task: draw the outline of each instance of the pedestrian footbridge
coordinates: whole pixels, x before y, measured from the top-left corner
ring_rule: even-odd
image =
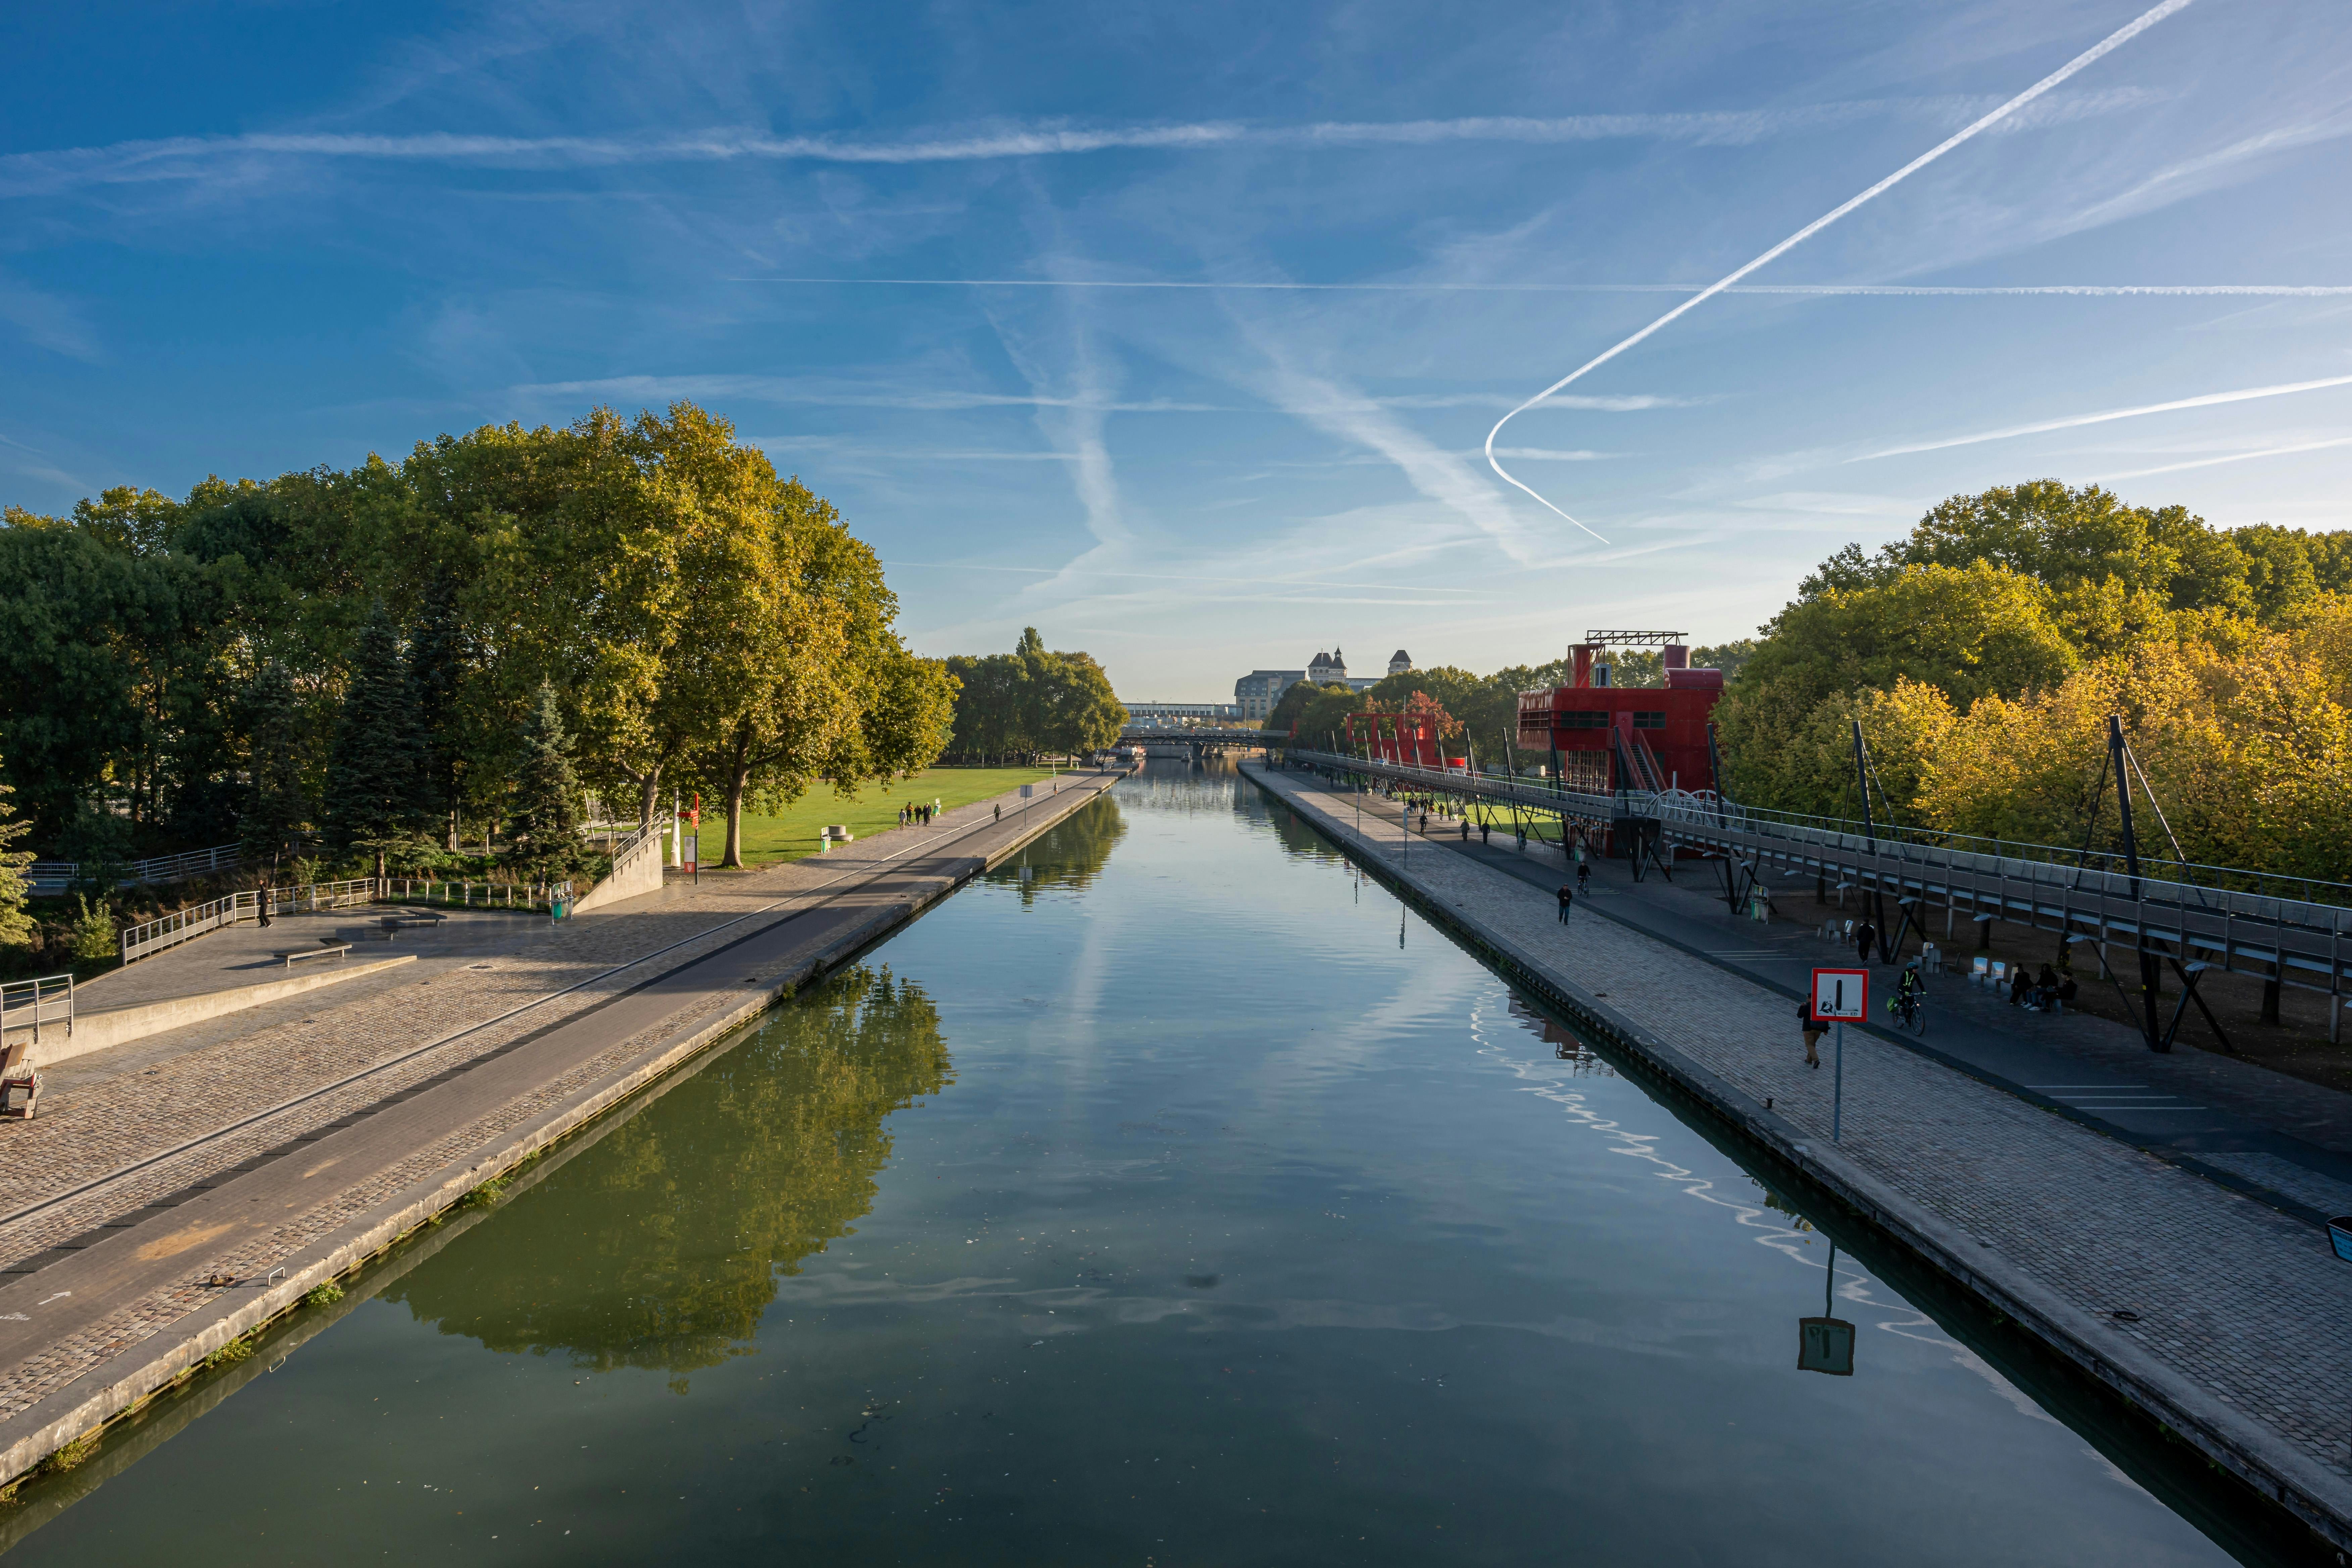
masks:
[[[2168,1049],[2182,1012],[2194,1001],[2198,975],[2213,968],[2329,995],[2331,1038],[2340,1039],[2343,1014],[2352,995],[2352,887],[2227,868],[2146,859],[2135,870],[2116,855],[1883,826],[1742,807],[1710,795],[1675,791],[1580,794],[1537,782],[1380,763],[1316,751],[1290,751],[1290,760],[1330,774],[1475,802],[1583,829],[1613,853],[1671,875],[1676,850],[1719,864],[1725,893],[1736,908],[1777,880],[1809,879],[1826,890],[1855,890],[1885,912],[1877,922],[1890,955],[1909,934],[1958,936],[1958,921],[2016,923],[2097,945],[2103,968],[2116,945],[2136,954],[2141,982],[2134,1007],[2144,1012],[2151,1047]],[[2183,983],[2171,1027],[2159,1028],[2154,1001],[2165,965]]]

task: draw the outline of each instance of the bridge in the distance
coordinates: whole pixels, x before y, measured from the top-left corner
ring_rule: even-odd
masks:
[[[1270,732],[1253,729],[1232,729],[1145,726],[1122,729],[1119,744],[1169,749],[1170,755],[1182,749],[1195,754],[1233,750],[1287,746],[1290,738],[1286,731]]]

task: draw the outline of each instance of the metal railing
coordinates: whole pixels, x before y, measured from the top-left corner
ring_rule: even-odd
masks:
[[[118,885],[158,884],[236,868],[240,858],[240,846],[231,845],[124,863]],[[79,861],[35,861],[26,868],[26,878],[33,891],[51,893],[66,890],[80,876]]]
[[[2147,859],[2137,879],[2108,856],[1953,835],[1931,835],[1748,808],[1689,792],[1596,794],[1557,790],[1528,781],[1378,763],[1320,751],[1291,751],[1295,761],[1608,828],[1626,819],[1655,821],[1662,842],[1735,863],[1754,875],[1809,876],[1891,895],[1922,932],[1930,904],[1945,913],[1948,938],[1960,913],[1976,921],[2013,921],[2184,963],[2200,963],[2340,997],[2352,991],[2352,886],[2242,869]]]
[[[609,846],[606,851],[614,868],[617,871],[623,859],[650,837],[656,837],[668,829],[668,823],[658,817],[639,825],[635,829]]]
[[[259,918],[260,890],[248,889],[123,929],[121,933],[122,962],[127,964],[209,931]],[[375,882],[371,878],[331,882],[270,888],[272,915],[357,907],[375,900]]]
[[[547,912],[555,899],[568,896],[570,883],[548,885],[475,880],[446,880],[395,878],[383,879],[377,898],[381,901],[456,908],[494,909]]]
[[[68,1037],[72,1032],[74,1017],[74,980],[70,973],[0,984],[0,1041],[11,1031],[29,1029],[32,1043],[39,1043],[43,1023],[54,1026],[61,1022]]]

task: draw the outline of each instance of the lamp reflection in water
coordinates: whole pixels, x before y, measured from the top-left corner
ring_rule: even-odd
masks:
[[[1824,1287],[1824,1315],[1819,1316],[1800,1319],[1800,1370],[1840,1376],[1853,1375],[1856,1330],[1853,1323],[1831,1316],[1835,1274],[1835,1245],[1832,1242]]]

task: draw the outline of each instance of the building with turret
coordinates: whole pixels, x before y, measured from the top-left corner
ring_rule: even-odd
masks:
[[[1377,679],[1349,678],[1341,650],[1336,647],[1328,654],[1318,651],[1305,670],[1257,669],[1238,679],[1234,689],[1234,700],[1243,719],[1262,720],[1268,716],[1290,687],[1304,679],[1319,687],[1342,683],[1352,690],[1362,691],[1377,684]]]
[[[1412,672],[1413,667],[1410,654],[1401,647],[1391,657],[1388,664],[1388,675],[1392,676]]]

